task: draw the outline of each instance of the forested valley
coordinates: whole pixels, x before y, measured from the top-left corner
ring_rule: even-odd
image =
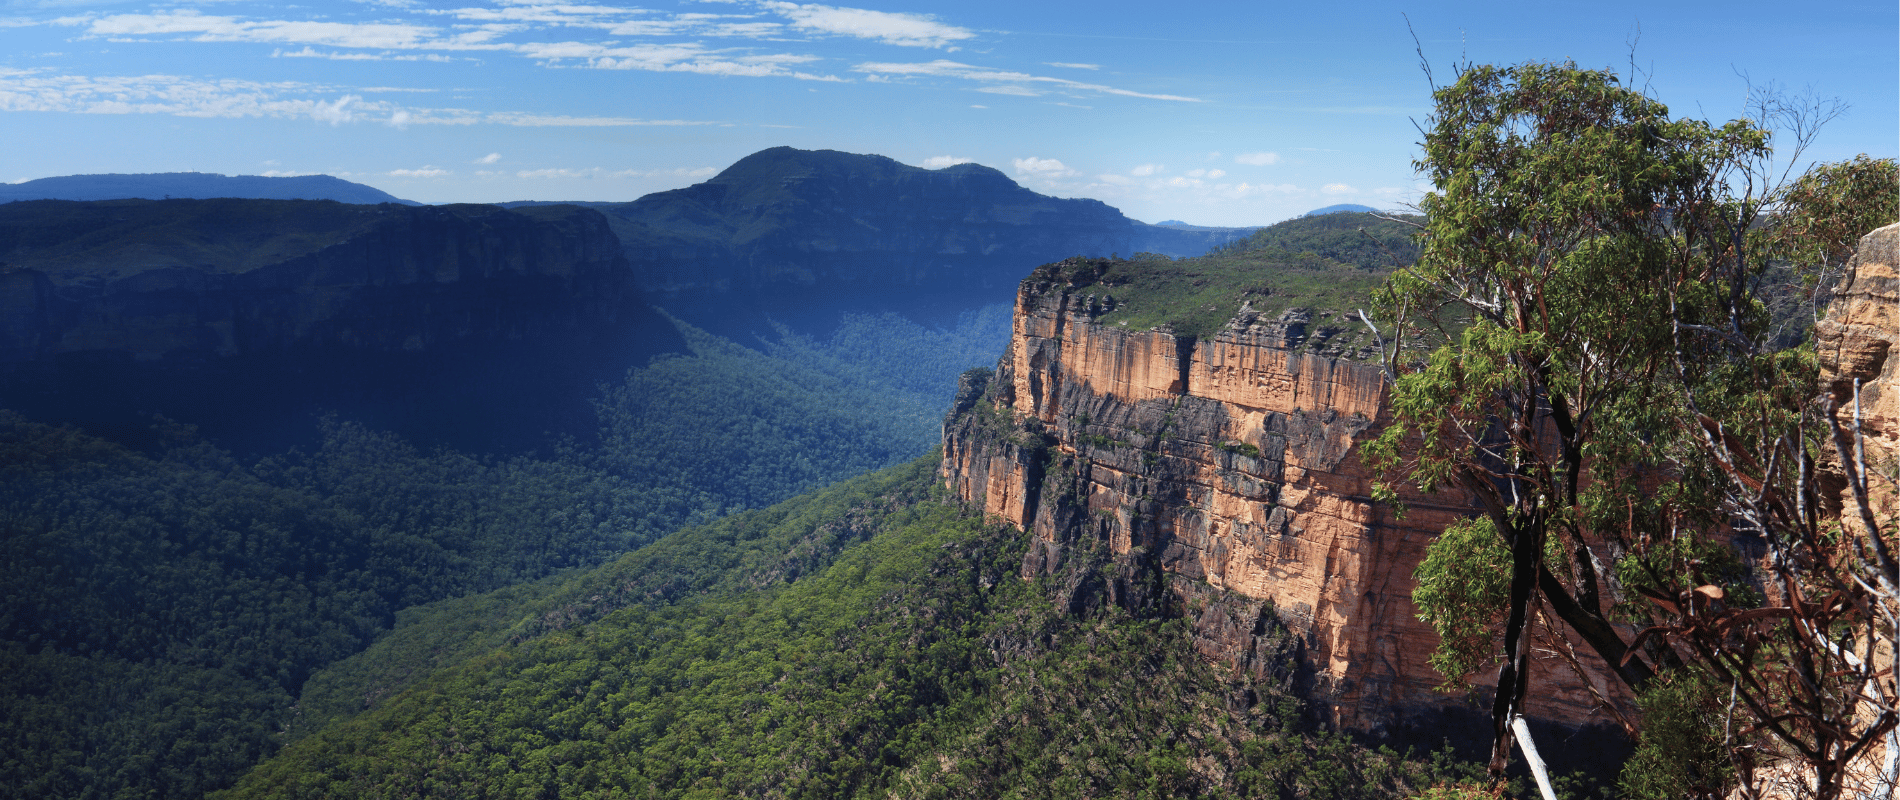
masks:
[[[0,787],[18,797],[194,797],[225,785],[320,714],[297,702],[312,674],[376,641],[420,605],[527,583],[608,561],[679,528],[781,501],[857,474],[908,461],[937,444],[938,423],[961,370],[992,362],[1007,336],[1008,309],[995,306],[968,312],[953,329],[926,328],[893,316],[848,316],[823,340],[784,329],[747,347],[674,321],[690,348],[632,370],[594,398],[601,432],[594,442],[555,441],[537,455],[482,454],[416,447],[397,436],[336,417],[308,421],[320,444],[259,457],[237,457],[183,425],[153,420],[158,447],[138,451],[78,430],[41,424],[10,413],[0,418],[0,582],[0,653],[8,679],[0,684]]]
[[[1600,71],[1471,68],[1438,94],[1435,185],[1419,216],[1336,214],[1266,227],[1195,257],[1078,258],[1023,273],[1062,300],[1029,370],[1052,368],[1083,324],[1166,346],[1102,359],[1166,386],[1112,438],[1086,411],[1048,420],[1013,408],[1012,309],[998,303],[931,326],[891,313],[848,313],[819,328],[723,318],[726,338],[645,304],[597,214],[564,207],[534,212],[593,232],[557,241],[613,269],[616,307],[658,315],[677,344],[592,387],[592,430],[550,434],[534,448],[484,452],[421,443],[339,412],[305,420],[307,445],[242,452],[162,415],[122,439],[0,410],[0,793],[31,798],[1212,797],[1717,797],[1771,769],[1847,765],[1900,724],[1891,671],[1895,565],[1851,446],[1840,428],[1811,331],[1855,241],[1895,215],[1892,160],[1827,164],[1778,196],[1786,209],[1721,195],[1710,175],[1758,168],[1769,138],[1749,125],[1674,121]],[[1452,526],[1435,531],[1401,604],[1437,637],[1441,711],[1497,722],[1490,770],[1471,736],[1422,748],[1340,731],[1311,654],[1314,612],[1228,591],[1198,575],[1163,574],[1160,538],[1040,540],[945,489],[945,410],[991,436],[999,461],[1029,465],[1023,491],[1083,499],[1055,510],[1100,530],[1162,530],[1157,463],[1197,447],[1215,482],[1286,467],[1289,449],[1368,445],[1360,496],[1327,498],[1403,509],[1397,485],[1468,490]],[[1308,407],[1255,415],[1250,440],[1183,435],[1192,353],[1228,333],[1280,364],[1380,368],[1391,420]],[[1636,755],[1532,787],[1510,738],[1541,687],[1526,680],[1531,650],[1580,630],[1627,692],[1599,701],[1628,724],[1602,750]],[[1507,162],[1483,182],[1454,153],[1467,124],[1572,183],[1549,196]],[[1125,467],[1128,508],[1090,507],[1081,461],[1098,457]],[[1643,158],[1644,187],[1609,193],[1585,156]],[[1208,625],[1250,642],[1246,670],[1202,650]],[[1839,520],[1848,487],[1857,489],[1867,544]],[[1572,400],[1606,409],[1569,427],[1552,421]],[[1286,550],[1302,531],[1256,506]],[[441,300],[424,280],[381,301]],[[1537,427],[1554,425],[1569,449],[1554,456]],[[326,328],[345,349],[362,334],[345,322]],[[392,351],[427,359],[391,326]],[[811,279],[799,301],[846,285]],[[472,309],[498,292],[486,284],[464,293]],[[793,285],[810,274],[787,270],[756,278]],[[1794,554],[1743,563],[1767,543]],[[504,214],[459,207],[477,223]]]

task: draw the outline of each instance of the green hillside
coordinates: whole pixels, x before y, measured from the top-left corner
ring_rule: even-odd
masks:
[[[1274,322],[1290,312],[1303,318],[1309,334],[1299,349],[1354,357],[1374,346],[1373,337],[1358,318],[1358,310],[1371,308],[1370,297],[1396,266],[1407,264],[1417,255],[1409,225],[1364,214],[1342,213],[1284,221],[1202,257],[1177,259],[1145,253],[1126,259],[1073,259],[1039,268],[1025,281],[1060,286],[1075,294],[1094,295],[1094,319],[1098,324],[1143,329],[1165,326],[1176,334],[1201,338],[1209,337],[1245,311],[1261,322]]]
[[[934,455],[772,507],[678,533],[605,567],[538,588],[444,603],[421,611],[375,648],[312,682],[371,709],[292,745],[218,798],[301,797],[1172,797],[1389,797],[1455,772],[1357,746],[1311,727],[1291,690],[1298,639],[1282,630],[1280,667],[1257,683],[1210,666],[1189,648],[1184,622],[1134,619],[1116,609],[1073,616],[1055,600],[1101,579],[1108,559],[1073,558],[1066,572],[1031,582],[1017,578],[1026,535],[984,522],[937,498]],[[432,656],[446,648],[457,654],[425,679],[412,678],[444,662]]]
[[[497,457],[417,446],[346,420],[325,421],[319,445],[251,460],[234,457],[186,427],[160,422],[161,447],[147,452],[0,412],[0,687],[0,797],[196,797],[225,786],[296,733],[362,707],[328,703],[320,670],[369,646],[430,603],[504,589],[524,598],[550,576],[602,564],[693,522],[762,507],[858,474],[907,461],[933,447],[959,372],[994,360],[1008,328],[1006,308],[970,314],[955,330],[929,329],[892,316],[850,317],[822,341],[787,333],[747,348],[679,324],[688,351],[634,369],[595,396],[600,432],[589,441],[565,441],[536,456]],[[467,632],[468,617],[430,629]],[[454,660],[438,647],[429,666]]]

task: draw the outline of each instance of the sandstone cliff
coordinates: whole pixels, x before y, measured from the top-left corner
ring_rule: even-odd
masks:
[[[1837,420],[1851,426],[1856,400],[1860,407],[1868,471],[1893,477],[1900,468],[1900,222],[1869,233],[1862,240],[1825,319],[1816,325],[1816,344],[1826,387],[1835,400]],[[1874,477],[1868,487],[1877,520],[1900,520],[1900,495],[1891,484]]]
[[[1387,390],[1379,366],[1312,353],[1298,315],[1266,320],[1243,315],[1205,340],[1096,323],[1103,307],[1066,281],[1060,264],[1034,274],[1019,287],[1013,340],[986,393],[967,386],[946,425],[943,475],[953,494],[1033,533],[1036,542],[1022,567],[1026,575],[1050,571],[1065,558],[1113,558],[1124,566],[1109,585],[1073,587],[1071,606],[1102,602],[1192,616],[1202,653],[1241,669],[1256,669],[1260,616],[1273,612],[1305,636],[1306,658],[1337,722],[1364,730],[1419,724],[1430,738],[1454,733],[1433,726],[1453,717],[1488,730],[1459,699],[1432,691],[1442,680],[1426,662],[1437,641],[1410,601],[1414,571],[1433,535],[1470,508],[1464,496],[1408,496],[1405,518],[1370,500],[1372,475],[1352,447],[1388,421]],[[1616,698],[1618,688],[1600,677],[1583,686],[1558,652],[1545,647],[1537,654],[1533,716],[1574,726],[1609,722],[1591,700],[1591,690]]]

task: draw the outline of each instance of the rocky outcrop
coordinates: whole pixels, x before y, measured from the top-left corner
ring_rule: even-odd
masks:
[[[548,419],[547,394],[555,385],[574,390],[563,414],[586,416],[584,401],[595,382],[652,353],[677,347],[677,333],[645,303],[603,216],[571,205],[514,210],[474,205],[424,207],[228,199],[88,202],[40,201],[0,204],[0,404],[43,419],[98,425],[130,425],[137,413],[152,412],[216,428],[241,417],[277,427],[286,412],[359,411],[388,428],[432,428],[430,439],[523,427],[534,432],[570,427]]]
[[[1823,370],[1822,381],[1834,400],[1837,421],[1851,429],[1856,403],[1860,410],[1862,439],[1869,471],[1894,476],[1900,461],[1900,222],[1874,231],[1863,237],[1825,318],[1816,327],[1816,347]],[[1877,520],[1900,519],[1900,495],[1886,481],[1869,480],[1869,495]],[[1851,508],[1851,502],[1843,495],[1841,506]],[[1847,514],[1850,525],[1857,515]],[[1844,479],[1839,491],[1846,492]]]
[[[1412,575],[1432,537],[1471,509],[1466,497],[1405,495],[1406,516],[1371,500],[1373,476],[1353,447],[1389,421],[1387,386],[1379,366],[1297,351],[1309,334],[1296,313],[1265,320],[1244,315],[1206,340],[1095,324],[1100,305],[1062,282],[1060,269],[1038,270],[1018,291],[1013,342],[982,399],[965,398],[945,424],[943,476],[950,491],[993,516],[1030,530],[1035,542],[1022,567],[1026,576],[1051,572],[1066,559],[1107,551],[1123,564],[1110,582],[1071,589],[1070,606],[1106,603],[1192,617],[1202,654],[1245,670],[1256,670],[1260,614],[1274,613],[1305,637],[1305,660],[1336,721],[1348,727],[1377,730],[1463,713],[1464,700],[1432,691],[1444,680],[1426,663],[1438,640],[1411,603]],[[1531,715],[1573,726],[1608,721],[1595,708],[1591,689],[1615,697],[1619,688],[1600,678],[1585,686],[1554,650],[1541,648],[1532,680],[1540,687]]]

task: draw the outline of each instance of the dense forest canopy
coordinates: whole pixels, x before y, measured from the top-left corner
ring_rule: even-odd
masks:
[[[1326,730],[1302,693],[1301,642],[1272,611],[1241,621],[1273,644],[1266,670],[1242,675],[1195,654],[1182,607],[1139,616],[1084,596],[1110,580],[1159,580],[1084,545],[1053,574],[1022,578],[1026,533],[986,523],[940,496],[932,447],[959,373],[993,362],[1010,335],[1010,309],[997,304],[932,328],[893,314],[848,314],[821,331],[742,319],[732,329],[770,332],[736,342],[667,317],[682,346],[595,387],[591,435],[555,437],[534,453],[501,455],[424,447],[346,417],[322,418],[312,446],[242,458],[162,417],[138,447],[0,412],[0,794],[23,797],[624,796],[1490,797],[1523,792],[1450,753],[1392,753]],[[1281,222],[1197,257],[1070,258],[1029,275],[1087,297],[1094,323],[1207,338],[1231,323],[1304,326],[1299,350],[1386,364],[1396,418],[1367,452],[1386,480],[1456,487],[1484,501],[1479,513],[1436,538],[1414,599],[1443,638],[1435,663],[1455,691],[1477,670],[1500,667],[1494,772],[1517,771],[1509,726],[1530,691],[1523,662],[1533,637],[1594,648],[1639,699],[1614,711],[1639,746],[1618,787],[1624,797],[1722,796],[1779,758],[1813,769],[1822,797],[1842,788],[1841,767],[1900,726],[1900,695],[1879,669],[1900,613],[1891,519],[1844,529],[1823,509],[1869,476],[1832,456],[1853,450],[1817,385],[1824,365],[1805,332],[1858,235],[1895,217],[1895,163],[1869,159],[1820,166],[1789,183],[1735,181],[1773,164],[1769,124],[1801,109],[1764,103],[1755,119],[1718,126],[1682,118],[1602,72],[1537,64],[1467,68],[1436,94],[1420,167],[1435,181],[1417,216],[1336,213]],[[307,253],[369,213],[334,204],[300,221],[268,201],[233,217],[247,252]],[[141,217],[130,241],[187,261],[237,252],[203,217]],[[108,269],[93,241],[45,255]],[[47,205],[44,226],[0,233],[31,244],[70,211]],[[1573,777],[1556,786],[1566,798],[1606,794]],[[987,184],[1008,179],[966,166],[948,173]]]
[[[222,786],[282,744],[283,730],[308,723],[295,710],[310,675],[385,636],[407,608],[507,587],[607,561],[685,525],[772,503],[913,457],[936,445],[940,417],[961,370],[993,361],[1007,333],[1008,310],[1000,306],[968,312],[954,329],[929,329],[891,315],[846,317],[825,340],[786,332],[747,348],[677,323],[689,350],[634,369],[595,397],[600,433],[594,442],[558,441],[540,455],[494,456],[420,447],[344,419],[323,420],[317,447],[240,460],[180,424],[158,422],[156,451],[138,451],[89,434],[0,412],[0,650],[9,678],[1,686],[0,787],[13,796],[79,797],[127,792],[158,797],[194,797]]]

